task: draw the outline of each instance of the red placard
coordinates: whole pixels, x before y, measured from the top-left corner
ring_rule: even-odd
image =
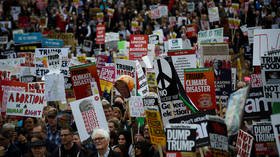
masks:
[[[105,25],[101,24],[98,24],[96,28],[96,44],[105,44],[105,31],[106,33],[105,29]]]
[[[129,59],[132,60],[142,60],[142,57],[146,55],[147,55],[148,49],[148,35],[130,35],[130,42]]]

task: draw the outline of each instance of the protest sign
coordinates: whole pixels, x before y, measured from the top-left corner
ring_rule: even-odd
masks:
[[[213,156],[218,157],[222,157],[229,156],[229,146],[227,132],[227,127],[222,118],[218,116],[208,115],[206,117],[208,121],[207,130],[209,135],[210,145],[210,149]]]
[[[129,60],[117,59],[116,61],[115,59],[116,71],[116,80],[120,78],[123,75],[127,75],[132,77],[134,81],[133,82],[135,86],[134,87],[131,91],[132,96],[136,96],[137,89],[136,87],[137,83],[136,79],[137,81],[136,68],[136,62],[134,61]]]
[[[12,15],[13,19],[13,20],[17,21],[19,19],[19,15],[21,12],[21,7],[19,6],[11,6],[10,14]]]
[[[148,36],[146,35],[130,35],[130,42],[129,55],[129,59],[132,60],[142,60],[142,57],[147,55],[148,51]]]
[[[113,17],[115,10],[116,9],[111,8],[107,8],[107,16],[108,14],[109,18],[113,18]]]
[[[87,52],[91,52],[92,48],[92,41],[88,40],[84,40],[83,47],[83,51]],[[105,37],[104,39],[105,42]],[[104,35],[105,36],[105,32]],[[96,39],[97,39],[97,38],[96,37]]]
[[[276,143],[272,125],[271,126],[271,122],[263,122],[259,123],[253,124],[252,132],[254,136],[255,152],[256,155],[268,155],[273,156],[278,155]]]
[[[155,96],[147,96],[143,97],[143,102],[144,110],[149,110],[151,108],[156,108],[158,111],[159,107],[158,109],[159,101],[157,95]]]
[[[245,104],[244,108],[244,112],[243,119],[247,120],[250,119],[255,119],[253,120],[260,119],[268,119],[270,116],[272,112],[272,109],[271,102],[267,101],[264,96],[262,79],[261,78],[261,74],[252,74],[251,76],[250,87],[248,97]]]
[[[152,144],[161,145],[163,146],[166,145],[166,139],[165,134],[163,129],[163,125],[161,119],[160,114],[158,110],[145,110],[146,120],[148,125],[149,131],[151,142]]]
[[[7,103],[6,114],[9,115],[19,116],[30,117],[34,117],[41,118],[43,113],[44,101],[44,94],[32,93],[23,92],[9,91],[7,97]]]
[[[57,74],[55,73],[45,74],[45,96],[47,101],[66,101],[65,91],[64,82],[64,78],[62,73]]]
[[[149,34],[149,44],[159,44],[159,35],[155,34],[151,34],[150,36]]]
[[[36,76],[38,77],[42,77],[50,71],[54,70],[58,70],[60,71],[63,66],[62,65],[62,60],[64,60],[68,58],[68,53],[69,49],[67,48],[36,48],[35,53],[35,58]],[[63,62],[64,64],[66,63],[64,62]]]
[[[144,96],[145,94],[149,92],[148,84],[147,82],[146,75],[145,75],[141,65],[138,60],[137,62],[136,60],[136,69],[137,77],[138,87],[137,91],[140,96]]]
[[[5,59],[16,58],[20,58],[16,56],[18,55],[17,54],[16,51],[12,50],[4,50],[6,51],[1,51],[0,54],[1,59]]]
[[[42,44],[40,43],[23,43],[21,44],[15,44],[15,51],[18,52],[32,52],[34,53],[36,48],[41,48],[42,46]]]
[[[42,43],[42,47],[47,48],[61,48],[65,45],[64,44],[63,40],[59,39],[55,39],[43,38]]]
[[[196,129],[184,128],[166,128],[166,140],[167,142],[166,147],[166,151],[169,152],[177,151],[182,152],[195,152]]]
[[[250,87],[246,86],[238,90],[233,93],[231,93],[228,102],[228,104],[225,116],[225,122],[227,125],[228,135],[235,135],[237,134],[241,124],[241,119],[243,115],[244,107],[246,100],[249,88]]]
[[[129,108],[130,116],[133,117],[145,117],[144,107],[143,105],[142,96],[133,96],[129,98]]]
[[[28,33],[18,34],[14,34],[14,37],[13,38],[15,43],[29,43],[42,42],[42,34],[37,32],[32,32],[34,33]]]
[[[250,157],[252,147],[253,143],[253,138],[254,140],[253,136],[252,136],[246,132],[240,129],[238,132],[237,141],[236,140],[237,156],[240,157],[238,156],[243,157]]]
[[[76,99],[75,96],[73,88],[72,81],[70,77],[64,77],[64,83],[65,95],[68,102],[71,102],[71,100],[75,100]]]
[[[183,87],[180,82],[175,69],[172,62],[171,57],[167,57],[163,59],[159,59],[155,60],[154,65],[156,76],[158,90],[158,94],[160,98],[162,103],[160,105],[161,112],[164,125],[168,124],[170,119],[182,116],[187,114],[187,110],[186,107],[183,102],[179,97],[179,93],[178,84],[183,88]]]
[[[168,42],[168,50],[178,50],[183,49],[182,38],[178,38],[176,39],[169,39]]]
[[[81,141],[85,141],[87,139],[91,137],[93,131],[97,128],[101,128],[107,130],[109,130],[105,115],[103,109],[100,99],[101,98],[97,95],[92,95],[94,96],[86,97],[84,98],[70,103],[71,109],[73,113],[74,119],[76,123],[78,131]]]
[[[186,36],[189,38],[195,38],[196,39],[198,35],[198,25],[196,24],[189,24],[187,25],[186,26]]]
[[[101,90],[99,81],[99,77],[97,73],[96,63],[88,63],[86,64],[72,66],[68,69],[70,70],[72,84],[76,99],[77,100],[93,95],[91,86],[91,82],[96,82],[96,83],[98,86],[99,93],[101,93]]]
[[[14,67],[19,66],[24,63],[25,63],[25,58],[12,58],[10,59],[1,59],[0,62],[0,67]]]
[[[218,7],[210,7],[212,8],[208,8],[208,10],[209,22],[213,22],[218,21],[220,20]]]
[[[278,40],[280,33],[280,29],[255,29],[254,31],[254,35],[253,54],[253,65],[256,66],[260,66],[261,64],[261,56],[263,56],[268,53],[266,52],[277,49],[280,49],[280,40]]]
[[[76,44],[75,37],[73,33],[63,33],[59,32],[59,33],[54,32],[54,33],[49,34],[48,33],[47,38],[54,39],[59,39],[63,40],[65,47],[66,45],[70,45],[74,47],[76,46]]]
[[[115,74],[116,76],[115,67],[113,66],[103,66],[101,69],[100,76],[99,74],[100,83],[101,91],[103,92],[107,91],[105,92],[110,92],[114,84],[115,80]]]
[[[7,44],[8,42],[8,36],[0,36],[0,44]]]
[[[208,68],[202,68],[198,69],[185,69],[184,72],[184,86],[186,94],[196,106],[200,111],[209,110],[215,110],[216,108],[216,99],[215,90],[214,79],[214,75],[212,70]]]
[[[223,42],[224,35],[223,30],[225,29],[221,28],[216,28],[218,29],[214,29],[203,31],[199,31],[198,34],[198,43],[210,43]]]
[[[95,43],[98,44],[105,44],[105,36],[106,30],[104,29],[106,29],[105,25],[99,24],[96,26],[96,34]]]
[[[271,123],[273,127],[273,130],[275,139],[277,146],[278,154],[279,156],[280,148],[280,123],[279,118],[280,120],[280,114],[275,114],[271,115]]]
[[[280,84],[279,86],[280,80],[280,56],[278,55],[274,56],[267,56],[261,57],[261,72],[263,84],[263,89],[265,97],[268,101],[275,102],[279,102],[280,94]]]
[[[147,81],[150,93],[151,92],[159,93],[157,91],[157,83],[155,71],[151,69],[147,69],[146,74]]]
[[[200,49],[200,53],[204,55],[229,55],[229,45],[226,43],[204,43],[198,46],[202,49]]]
[[[26,83],[19,82],[15,81],[12,81],[2,80],[0,84],[1,85],[0,92],[1,111],[1,112],[5,112],[6,110],[6,104],[8,100],[8,93],[9,91],[26,92],[28,88]]]
[[[32,52],[18,52],[17,55],[18,57],[22,57],[25,58],[25,62],[21,64],[21,66],[34,67],[35,67],[34,60],[34,53]]]

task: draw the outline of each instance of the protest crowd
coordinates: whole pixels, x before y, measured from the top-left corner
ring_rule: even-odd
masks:
[[[280,34],[280,0],[96,0],[0,0],[0,157],[128,157],[183,157],[280,156],[280,151]]]

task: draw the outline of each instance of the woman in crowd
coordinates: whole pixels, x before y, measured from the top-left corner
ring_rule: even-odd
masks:
[[[32,137],[30,141],[30,145],[29,143],[30,148],[28,153],[23,156],[25,157],[50,157],[50,153],[48,152],[47,152],[45,140],[44,139],[41,135],[37,134],[33,136]]]

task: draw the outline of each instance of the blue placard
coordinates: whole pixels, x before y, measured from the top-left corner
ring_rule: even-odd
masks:
[[[57,39],[53,39],[43,38],[42,43],[42,47],[49,48],[61,48],[65,45],[64,44],[63,40]]]
[[[28,33],[18,34],[14,34],[14,42],[17,43],[29,43],[42,42],[42,34],[38,32],[34,32],[32,33]]]

